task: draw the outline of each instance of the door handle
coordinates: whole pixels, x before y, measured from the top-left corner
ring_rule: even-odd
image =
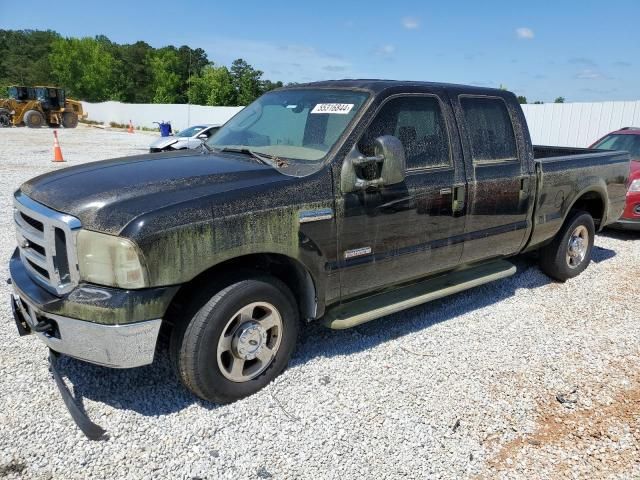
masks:
[[[464,212],[465,206],[466,186],[462,185],[463,186],[454,186],[453,190],[452,209],[454,216],[462,214]]]
[[[520,183],[519,197],[519,201],[521,202],[527,198],[529,191],[529,178],[527,177],[525,178],[521,178]]]

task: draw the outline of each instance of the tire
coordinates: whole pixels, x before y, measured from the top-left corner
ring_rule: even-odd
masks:
[[[78,116],[73,112],[64,112],[62,115],[62,124],[64,128],[76,128],[78,124]]]
[[[0,128],[5,128],[10,127],[12,123],[11,120],[11,114],[9,110],[2,108],[0,110]]]
[[[543,272],[554,279],[563,282],[580,274],[590,264],[595,235],[595,228],[593,219],[589,213],[582,211],[575,211],[567,220],[552,242],[541,249],[540,254],[540,267]]]
[[[32,128],[38,128],[42,127],[45,123],[45,119],[41,113],[35,110],[30,110],[25,113],[24,118],[24,122],[27,127]]]
[[[280,281],[271,276],[249,278],[237,281],[211,295],[204,292],[193,304],[193,315],[176,324],[172,332],[170,342],[170,355],[179,378],[187,388],[202,399],[217,403],[229,403],[255,393],[273,380],[285,369],[296,346],[299,318],[295,300],[290,290]],[[269,328],[262,327],[267,322]]]

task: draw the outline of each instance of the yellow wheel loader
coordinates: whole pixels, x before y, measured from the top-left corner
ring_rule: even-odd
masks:
[[[10,86],[9,91],[9,98],[0,99],[0,127],[19,126],[24,125],[31,128],[38,128],[43,126],[73,128],[77,126],[79,118],[85,118],[81,102],[66,98],[64,89],[47,86],[28,87],[24,86]]]

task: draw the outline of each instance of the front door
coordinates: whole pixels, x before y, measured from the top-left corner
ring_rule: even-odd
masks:
[[[407,165],[405,182],[346,194],[337,193],[338,249],[342,299],[361,295],[457,266],[462,253],[462,235],[464,231],[464,200],[455,202],[453,198],[464,196],[465,177],[451,109],[442,92],[428,92],[387,97],[380,107],[355,147],[365,156],[373,155],[373,141],[381,135],[393,135],[403,143]]]

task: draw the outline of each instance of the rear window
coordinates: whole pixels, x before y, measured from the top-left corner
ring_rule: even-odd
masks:
[[[506,105],[502,99],[483,97],[461,97],[460,101],[466,122],[466,128],[474,162],[478,163],[489,162],[512,161],[517,159],[517,151],[513,126]]]

